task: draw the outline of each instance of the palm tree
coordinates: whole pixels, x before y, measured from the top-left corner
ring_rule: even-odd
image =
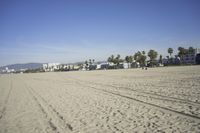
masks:
[[[115,63],[114,62],[114,57],[115,59],[114,55],[112,55],[106,60],[109,62]]]
[[[138,52],[134,54],[134,59],[137,63],[138,61],[143,67],[145,64],[146,58],[145,51],[140,52],[139,50]]]
[[[142,51],[142,54],[140,58],[140,61],[143,66],[145,66],[146,57],[145,52],[146,51]]]
[[[108,57],[107,61],[109,62],[113,62],[112,61],[111,57]]]
[[[117,65],[118,67],[119,65],[119,63],[124,61],[121,59],[120,60],[120,56],[119,53],[116,57],[113,55],[112,55],[106,60],[109,62],[111,62]]]
[[[90,58],[89,60],[89,64],[91,65],[92,64],[92,60]]]
[[[148,55],[150,59],[150,64],[153,65],[153,63],[157,57],[158,53],[154,50],[151,49],[148,53]]]
[[[190,54],[194,54],[195,50],[193,47],[189,47],[188,52]]]
[[[163,64],[162,63],[162,55],[160,55],[159,59],[159,63]]]
[[[85,68],[87,71],[88,67],[88,61],[86,59],[85,64],[86,64]]]
[[[142,51],[142,54],[145,55],[145,51]]]
[[[168,53],[170,54],[170,58],[173,52],[173,49],[172,48],[168,48]]]
[[[120,57],[121,57],[118,53],[116,59],[120,59]]]
[[[178,52],[179,50],[178,54],[180,57],[184,55],[185,53],[185,48],[181,47],[178,47]]]
[[[87,59],[85,62],[86,66],[88,63]]]
[[[129,56],[126,56],[125,59],[125,60],[128,64],[129,60]]]
[[[116,65],[119,66],[119,63],[122,62],[123,62],[123,60],[119,58],[122,57],[118,54],[116,58],[114,60],[114,64],[118,64]]]
[[[139,51],[135,53],[134,56],[133,56],[135,61],[140,63],[140,60],[142,53]]]
[[[130,65],[129,67],[130,63],[134,62],[133,61],[133,57],[131,56],[127,56],[126,55],[125,60],[128,64],[128,68],[130,68]]]
[[[178,55],[180,58],[182,62],[183,60],[183,56],[187,54],[188,52],[188,50],[182,47],[178,47],[178,52],[179,50]]]
[[[125,61],[129,64],[129,56],[126,56],[125,59]],[[128,66],[129,69],[129,65]]]
[[[111,58],[114,59],[114,55],[111,55]]]

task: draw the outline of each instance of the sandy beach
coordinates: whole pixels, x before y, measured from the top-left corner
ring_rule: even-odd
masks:
[[[200,131],[200,66],[184,66],[180,67],[148,68],[148,70],[136,69],[107,70],[91,71],[57,72],[26,74],[9,74],[0,76],[0,133],[66,133],[70,132],[79,133],[113,133],[154,132],[191,132],[195,133]]]

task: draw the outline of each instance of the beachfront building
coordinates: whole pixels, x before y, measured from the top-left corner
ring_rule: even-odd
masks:
[[[1,70],[1,73],[14,73],[16,71],[14,69],[10,69],[7,67],[3,70]]]
[[[109,67],[109,63],[105,62],[103,63],[97,64],[96,67],[97,70],[108,69]]]
[[[140,63],[135,61],[131,63],[131,68],[139,68],[140,67]]]
[[[101,64],[97,64],[96,70],[97,68],[97,70],[101,69]]]
[[[167,59],[165,57],[162,61],[165,66],[169,65],[173,65],[186,64],[200,64],[200,48],[196,48],[193,53],[188,53],[184,55],[181,57],[180,57],[177,55],[174,56],[176,57],[169,58],[169,55]]]
[[[97,65],[95,64],[90,64],[89,66],[89,70],[96,70],[97,69]]]
[[[66,64],[60,64],[59,67],[60,70],[64,70],[68,69],[68,65]]]
[[[83,66],[71,64],[60,64],[56,66],[58,67],[54,70],[59,71],[68,71],[81,70],[79,69]]]
[[[50,72],[54,71],[59,70],[60,66],[60,63],[46,63],[44,64],[43,65],[43,70],[46,72]]]
[[[59,71],[69,71],[69,65],[65,64],[60,64],[56,67],[59,68],[55,70]]]
[[[200,48],[196,48],[194,51],[194,53],[189,53],[183,56],[182,61],[182,63],[187,64],[198,64],[198,60],[200,52]]]
[[[179,65],[181,62],[181,60],[179,56],[177,55],[174,56],[176,57],[169,58],[165,59],[167,58],[163,58],[162,62],[164,66],[171,65]]]
[[[7,66],[4,71],[3,69],[2,72],[3,73],[12,73],[16,71],[13,69],[9,69]]]
[[[89,63],[85,64],[87,63],[82,64],[82,68],[81,66],[79,70],[97,70],[108,69],[109,65],[109,63],[108,62],[104,62],[100,63],[90,62],[92,63]]]
[[[105,69],[103,67],[105,63],[101,63],[99,64],[95,64],[94,68],[97,70]]]
[[[137,62],[128,63],[126,62],[119,63],[118,65],[111,62],[104,62],[106,63],[97,64],[96,67],[97,70],[102,69],[125,69],[132,68],[136,68],[140,67],[139,63]]]
[[[73,65],[72,69],[73,67],[73,70],[80,70],[81,66],[77,65]]]
[[[87,67],[88,68],[86,64],[82,64],[79,70],[85,71],[86,69],[87,71]]]
[[[118,68],[122,69],[126,69],[131,68],[128,66],[131,66],[130,63],[122,62],[124,63],[120,63],[118,66]]]
[[[188,55],[184,55],[182,60],[184,64],[195,64],[195,54],[186,54]]]
[[[196,64],[200,64],[200,54],[199,52],[196,56]]]

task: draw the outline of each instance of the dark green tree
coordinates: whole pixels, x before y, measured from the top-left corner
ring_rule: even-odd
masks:
[[[85,62],[86,67],[85,65],[85,69],[87,70],[88,68],[88,64],[89,66],[87,59]]]
[[[133,57],[131,56],[127,56],[126,55],[125,60],[127,63],[131,63],[133,61]]]
[[[178,52],[179,50],[178,55],[180,57],[181,63],[183,60],[183,56],[187,54],[188,54],[188,49],[186,49],[182,47],[178,47]]]
[[[163,63],[162,59],[162,55],[160,55],[159,58],[159,63],[163,64],[161,63]]]
[[[140,52],[140,51],[137,52],[133,55],[135,56],[133,56],[135,61],[140,63],[141,66],[145,66],[145,62],[147,57],[146,58],[145,51]]]
[[[111,62],[115,64],[114,62],[116,61],[114,61],[115,59],[114,55],[112,55],[106,60],[109,62]]]
[[[142,53],[139,51],[135,53],[133,57],[135,58],[133,59],[137,62],[140,62],[140,60]]]
[[[142,51],[142,54],[140,58],[140,63],[143,65],[141,66],[145,66],[146,58],[147,58],[145,54],[145,51]]]
[[[90,58],[89,60],[89,64],[91,65],[92,64],[92,60]]]
[[[129,64],[133,62],[133,57],[131,56],[127,56],[126,55],[125,60],[128,64],[128,68],[130,68]]]
[[[120,63],[124,61],[123,60],[119,58],[122,57],[118,54],[114,60],[114,64],[117,64],[118,67]]]
[[[173,49],[172,48],[168,48],[168,53],[170,54],[170,58],[173,52]]]
[[[188,52],[190,54],[194,54],[195,53],[195,49],[193,47],[189,47]]]
[[[86,59],[85,64],[88,65],[88,61]]]
[[[150,49],[152,50],[149,50],[148,55],[150,59],[150,65],[152,66],[156,63],[155,59],[157,58],[158,53],[154,50]]]

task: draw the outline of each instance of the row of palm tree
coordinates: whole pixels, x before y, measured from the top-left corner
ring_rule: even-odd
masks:
[[[119,65],[119,63],[123,62],[123,59],[120,59],[121,56],[119,54],[115,57],[116,56],[112,55],[107,59],[108,62],[112,62],[113,63]]]
[[[182,47],[178,47],[178,52],[177,56],[180,57],[181,60],[184,58],[182,57],[188,54],[194,54],[195,50],[193,47],[186,48]],[[168,60],[170,58],[172,58],[173,50],[172,48],[168,48],[168,54],[169,52],[170,56],[171,57],[167,56]]]
[[[116,56],[112,55],[109,57],[108,57],[107,61],[110,62],[115,63],[113,64],[119,65],[121,62],[126,61],[128,63],[132,63],[135,59],[135,61],[140,63],[140,66],[144,66],[148,64],[146,64],[147,55],[148,56],[150,60],[149,59],[149,64],[152,65],[156,64],[157,61],[156,61],[158,54],[158,52],[152,49],[150,49],[147,54],[146,56],[146,51],[139,51],[135,53],[132,55],[125,56],[125,59],[120,59],[121,56],[119,54],[115,57]],[[181,60],[182,59],[184,55],[189,54],[193,54],[195,51],[196,50],[192,47],[186,48],[182,47],[178,47],[178,55],[176,56],[179,56]],[[168,48],[167,52],[168,52],[170,56],[167,56],[167,59],[172,59],[172,55],[174,51],[173,48]],[[161,56],[160,54],[158,62],[162,64],[163,63],[163,59],[162,54]]]
[[[194,54],[195,53],[195,49],[192,47],[186,48],[182,47],[178,47],[178,54],[174,56],[177,57],[174,59],[178,59],[176,58],[179,57],[179,62],[182,63],[183,63],[183,57],[188,54]],[[168,52],[170,56],[166,56],[167,60],[168,58],[169,64],[173,64],[173,60],[172,55],[174,50],[172,48],[168,48]]]
[[[86,60],[85,63],[87,66],[93,64],[94,64],[95,60],[96,59],[89,59],[89,61]]]
[[[182,47],[178,47],[178,56],[181,57],[187,54],[193,54],[195,51],[196,50],[192,47],[187,48],[189,49]],[[168,53],[170,54],[170,58],[172,56],[173,50],[172,48],[168,48]]]
[[[136,62],[139,62],[141,66],[145,66],[146,65],[146,61],[147,57],[145,51],[139,51],[137,52],[133,55],[126,56],[124,60],[122,59],[120,59],[120,55],[119,54],[115,57],[116,56],[112,55],[109,57],[108,57],[107,61],[110,62],[115,63],[113,64],[119,65],[121,62],[126,61],[128,63],[132,63],[134,59]],[[154,50],[150,49],[152,50],[149,50],[148,55],[150,59],[150,63],[153,63],[157,57],[158,53]]]

